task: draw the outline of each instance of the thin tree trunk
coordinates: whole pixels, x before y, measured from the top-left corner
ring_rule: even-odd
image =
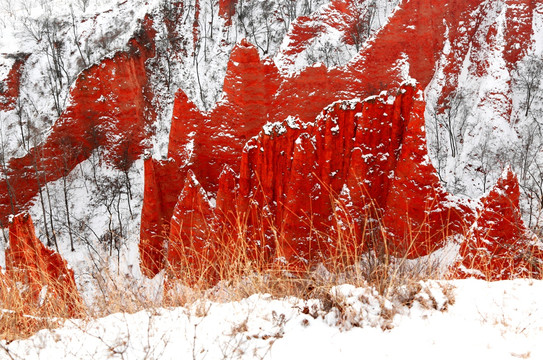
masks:
[[[59,252],[58,244],[57,240],[56,233],[54,226],[52,205],[51,204],[51,200],[50,193],[47,181],[47,179],[45,179],[45,186],[47,197],[49,209],[49,215],[51,230],[53,242],[54,242],[56,250]]]
[[[69,208],[68,193],[66,175],[67,177],[66,173],[62,178],[63,178],[63,186],[64,200],[66,213],[66,217],[68,229],[70,240],[71,251],[73,252],[75,251],[72,232],[70,214]]]

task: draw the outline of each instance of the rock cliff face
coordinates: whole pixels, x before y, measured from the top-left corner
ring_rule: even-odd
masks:
[[[329,244],[309,234],[331,229],[331,217],[335,210],[327,198],[339,193],[345,218],[355,226],[358,244],[368,243],[363,234],[375,240],[375,226],[367,223],[370,218],[384,227],[393,252],[410,257],[424,255],[441,246],[448,236],[461,232],[476,218],[467,201],[453,200],[441,187],[429,160],[424,142],[424,102],[411,105],[415,110],[405,110],[405,95],[395,106],[387,105],[384,97],[376,101],[380,104],[360,112],[368,117],[369,127],[356,127],[352,113],[342,129],[341,142],[325,141],[327,130],[304,132],[300,129],[310,123],[325,106],[341,98],[365,97],[381,89],[398,89],[403,79],[414,78],[424,89],[435,76],[437,63],[442,67],[445,80],[439,102],[446,107],[450,96],[456,87],[464,60],[470,56],[472,71],[484,77],[486,69],[483,55],[489,45],[504,58],[510,71],[525,53],[530,41],[514,46],[500,47],[496,32],[501,20],[497,6],[483,1],[454,1],[444,6],[433,6],[426,0],[403,2],[385,27],[362,48],[358,56],[345,66],[332,69],[317,64],[291,76],[279,73],[267,60],[260,59],[255,47],[243,41],[233,50],[225,80],[223,100],[209,113],[201,113],[182,92],[177,95],[168,154],[178,163],[179,168],[173,176],[184,178],[187,169],[191,169],[205,191],[215,197],[220,186],[219,175],[224,164],[239,175],[239,212],[249,211],[253,223],[248,226],[263,235],[261,251],[268,251],[271,257],[302,263],[329,253]],[[532,38],[531,20],[534,4],[528,1],[500,8],[517,13],[515,24],[508,24],[509,39]],[[301,50],[322,31],[314,20],[299,18],[288,35],[292,57]],[[353,19],[351,4],[333,3],[328,10],[341,18]],[[287,118],[291,119],[276,128],[267,126],[272,135],[261,135],[251,139],[265,123],[280,123]],[[337,20],[326,24],[349,36],[349,27]],[[167,188],[168,198],[173,198],[182,190],[180,182]],[[286,237],[278,242],[272,237],[277,229]],[[147,221],[142,217],[142,234],[148,234]],[[503,107],[504,114],[511,110],[511,101]],[[165,225],[172,210],[164,211]],[[474,36],[486,31],[487,37]],[[311,211],[311,221],[307,222],[307,213]],[[331,164],[343,166],[333,170]]]
[[[322,260],[339,250],[343,244],[334,244],[334,239],[320,238],[317,234],[329,234],[338,225],[337,212],[343,210],[351,222],[341,222],[339,229],[350,232],[349,225],[353,225],[358,247],[379,245],[384,239],[374,238],[379,233],[387,233],[390,250],[395,255],[412,257],[425,255],[437,248],[446,237],[444,231],[454,234],[461,230],[467,208],[449,202],[428,159],[424,140],[423,121],[424,103],[421,98],[420,88],[408,85],[401,88],[397,97],[392,100],[386,95],[370,98],[363,102],[338,102],[326,108],[310,126],[293,120],[265,127],[265,132],[249,142],[242,154],[239,191],[241,198],[241,212],[250,211],[256,212],[250,219],[265,215],[270,217],[274,230],[264,231],[270,238],[260,240],[273,249],[272,233],[285,234],[277,244],[276,255],[289,263],[300,261],[304,263]],[[371,227],[370,223],[379,224],[382,228]],[[410,238],[414,242],[404,244]],[[410,228],[415,234],[407,233]]]
[[[55,313],[71,316],[80,315],[82,301],[75,283],[74,272],[68,268],[66,261],[57,253],[46,247],[37,239],[32,221],[29,215],[25,213],[21,213],[13,218],[10,224],[9,239],[10,246],[6,251],[6,268],[5,279],[13,284],[19,283],[23,285],[20,297],[25,305],[25,314],[38,314],[41,307],[53,307]]]
[[[197,180],[194,174],[189,169],[185,183],[175,207],[171,221],[167,255],[169,276],[173,278],[182,276],[195,281],[201,278],[212,279],[215,275],[213,265],[214,258],[221,250],[213,240],[210,235],[214,226],[215,216],[207,195]]]
[[[482,247],[473,245],[474,240],[490,244],[488,250],[494,271],[536,272],[541,255],[534,255],[533,263],[515,260],[514,265],[500,262],[490,247],[503,246],[504,256],[511,256],[514,248],[521,245],[529,232],[524,227],[518,211],[518,183],[510,172],[482,202],[462,200],[446,193],[440,184],[426,150],[423,116],[424,104],[420,87],[404,84],[394,99],[385,94],[362,101],[344,101],[329,105],[311,125],[292,118],[280,123],[269,124],[244,147],[237,181],[232,170],[227,166],[219,178],[219,189],[215,208],[190,169],[174,211],[167,245],[169,270],[175,273],[195,272],[198,278],[216,275],[210,273],[215,255],[229,252],[221,238],[236,239],[236,235],[224,233],[240,231],[234,224],[241,224],[245,232],[242,237],[250,240],[245,244],[249,259],[266,258],[270,265],[278,262],[294,271],[337,257],[369,250],[385,251],[395,256],[413,258],[427,255],[442,247],[451,236],[462,235],[476,221],[468,238],[462,245],[463,262],[469,262],[473,268],[489,265],[479,252],[468,253]],[[526,256],[524,245],[513,257]],[[514,276],[509,272],[504,277]],[[517,204],[507,207],[512,202]]]
[[[385,89],[397,89],[404,80],[413,78],[425,89],[434,76],[438,62],[443,66],[444,83],[440,103],[446,106],[451,93],[456,87],[464,60],[469,56],[476,72],[486,72],[484,61],[485,44],[479,44],[475,34],[486,31],[491,35],[497,25],[495,12],[499,10],[480,0],[459,0],[450,2],[445,6],[433,6],[429,0],[403,2],[380,32],[363,47],[357,57],[345,66],[329,70],[321,65],[310,67],[294,75],[280,75],[271,61],[260,59],[255,47],[243,41],[233,49],[225,80],[223,98],[210,113],[201,113],[182,92],[177,93],[170,137],[169,156],[192,169],[206,191],[216,192],[222,164],[226,164],[235,171],[239,171],[239,160],[244,143],[257,133],[266,122],[281,122],[289,116],[299,118],[301,122],[312,122],[325,106],[339,99],[365,97]],[[314,19],[297,19],[287,37],[288,48],[280,55],[287,58],[300,51],[319,35],[321,25]],[[534,6],[532,2],[526,1],[503,9],[513,9],[518,16],[509,29],[509,39],[530,39],[532,30],[531,22]],[[328,9],[330,21],[326,25],[340,31],[346,39],[350,37],[349,27],[337,19],[343,16],[353,21],[353,9],[350,3],[333,2]],[[513,48],[499,48],[507,53],[507,68],[511,70],[525,53],[531,41],[521,41]],[[171,190],[176,196],[180,190],[179,185]],[[510,111],[510,102],[504,106],[504,111]]]

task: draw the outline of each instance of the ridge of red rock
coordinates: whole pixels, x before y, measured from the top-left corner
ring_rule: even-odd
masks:
[[[5,111],[14,109],[16,103],[19,96],[20,88],[20,82],[21,78],[24,68],[25,63],[29,56],[28,54],[18,54],[7,76],[3,81],[4,86],[0,88],[0,111]]]
[[[166,245],[166,240],[170,231],[170,223],[178,197],[178,188],[183,186],[185,179],[186,172],[179,172],[179,165],[175,160],[165,161],[159,161],[148,157],[144,162],[144,199],[141,219],[140,240],[139,246],[140,258],[140,264],[143,274],[148,277],[153,277],[164,268],[167,254]]]
[[[212,264],[215,254],[227,252],[225,247],[236,245],[217,242],[225,232],[240,230],[228,225],[239,221],[241,213],[245,220],[243,227],[249,259],[266,259],[270,266],[277,263],[296,271],[348,252],[357,254],[370,249],[401,257],[413,258],[427,255],[444,246],[447,241],[456,235],[465,235],[465,229],[472,227],[461,247],[462,258],[455,268],[460,277],[490,269],[489,280],[539,274],[543,257],[540,249],[526,239],[529,233],[523,225],[518,208],[519,188],[513,173],[509,170],[488,196],[479,203],[454,197],[445,192],[428,157],[425,140],[424,123],[425,106],[420,86],[405,84],[394,99],[385,94],[360,101],[337,102],[325,108],[312,125],[291,117],[281,123],[268,123],[258,135],[249,140],[242,153],[239,177],[228,167],[221,173],[216,206],[211,206],[204,189],[190,170],[172,218],[168,246],[168,263],[180,272],[179,263],[185,266],[183,274],[194,270],[199,278],[206,277],[212,282],[213,274],[204,274],[199,266],[203,263]],[[199,258],[198,267],[189,270],[189,259]],[[225,238],[237,239],[231,235]]]
[[[6,177],[0,181],[0,220],[5,224],[8,215],[28,208],[30,200],[37,194],[39,184],[56,180],[66,175],[79,163],[89,157],[92,151],[100,146],[106,149],[105,160],[121,170],[127,170],[144,150],[143,140],[148,137],[146,127],[154,121],[154,115],[150,103],[152,95],[147,86],[146,60],[154,55],[153,39],[155,34],[151,18],[147,17],[143,22],[142,27],[128,43],[129,51],[118,52],[113,56],[83,71],[79,76],[70,94],[70,104],[55,123],[45,142],[31,149],[24,157],[11,159],[8,164]]]
[[[194,172],[204,188],[208,191],[217,191],[219,174],[222,170],[222,165],[227,165],[239,172],[239,156],[247,140],[258,133],[272,109],[272,99],[279,86],[278,72],[273,62],[267,59],[261,60],[256,47],[243,40],[233,49],[228,66],[223,88],[224,98],[208,113],[201,113],[181,90],[177,93],[174,106],[169,149],[169,155],[182,163],[190,163]]]
[[[281,257],[288,262],[302,262],[324,257],[335,246],[326,244],[320,249],[308,233],[333,226],[329,215],[337,210],[325,196],[325,190],[340,200],[344,220],[353,220],[360,238],[367,226],[360,214],[368,214],[382,221],[394,251],[414,256],[425,254],[476,216],[467,204],[454,203],[439,185],[420,141],[424,138],[422,104],[414,89],[402,88],[414,98],[400,94],[394,104],[389,104],[386,96],[367,101],[354,115],[344,109],[329,108],[315,124],[310,125],[326,106],[342,99],[372,95],[387,88],[393,94],[406,79],[415,79],[423,89],[433,80],[439,63],[445,76],[440,102],[445,105],[457,85],[462,64],[469,63],[469,72],[480,77],[488,76],[488,60],[482,55],[489,51],[504,61],[509,72],[528,50],[532,33],[533,0],[509,0],[502,2],[475,0],[452,0],[442,4],[429,0],[403,1],[386,24],[361,49],[360,53],[347,65],[329,69],[322,65],[311,66],[293,75],[280,73],[271,59],[261,59],[256,48],[244,40],[235,47],[228,62],[222,98],[210,112],[201,112],[181,90],[175,100],[167,161],[146,160],[145,198],[143,207],[140,250],[143,272],[150,277],[163,268],[167,257],[164,243],[171,231],[172,217],[190,170],[208,196],[217,196],[216,216],[248,210],[254,228],[266,223],[266,229],[279,226],[286,238],[278,240],[267,234],[261,241],[271,259]],[[26,157],[10,160],[6,177],[0,181],[0,221],[28,206],[40,184],[61,178],[99,146],[107,149],[106,160],[121,169],[126,169],[143,153],[142,141],[150,135],[146,129],[154,120],[145,61],[155,54],[153,21],[147,16],[138,33],[129,41],[129,51],[121,52],[82,72],[72,91],[70,104],[54,126],[46,142],[30,151]],[[324,25],[343,33],[346,43],[354,17],[350,2],[333,1],[318,17],[298,18],[290,29],[287,53],[297,54],[321,34]],[[485,102],[505,98],[500,103],[504,117],[511,110],[510,88],[489,94]],[[195,47],[201,37],[199,22],[200,4],[196,1],[191,33]],[[220,15],[228,22],[237,1],[220,0]],[[406,229],[423,234],[415,247],[405,243]],[[173,16],[165,26],[172,33],[179,18]],[[276,124],[269,134],[258,134],[266,123]],[[313,214],[310,224],[306,220],[308,200]],[[378,131],[389,134],[390,140],[375,135]],[[369,121],[368,127],[358,126],[359,121]],[[341,140],[337,145],[331,141],[337,134]],[[503,42],[502,26],[508,40]],[[371,156],[376,160],[370,163],[365,160]]]
[[[276,92],[279,85],[277,68],[269,59],[261,60],[256,48],[243,39],[232,52],[225,79],[224,92],[224,100],[208,113],[201,112],[188,98],[182,90],[178,91],[175,98],[168,152],[171,161],[161,162],[153,161],[153,172],[163,174],[163,178],[168,180],[155,185],[153,178],[145,179],[145,194],[159,191],[150,189],[161,186],[160,193],[162,197],[176,200],[182,188],[187,171],[190,167],[205,190],[217,192],[219,176],[225,165],[239,173],[239,157],[247,140],[260,130],[272,106],[272,97]],[[164,240],[163,231],[169,232],[169,223],[176,202],[170,201],[157,205],[160,199],[151,199],[146,194],[143,201],[140,253],[143,272],[155,275],[160,269],[152,264],[162,263],[152,257],[161,247]],[[160,219],[157,223],[156,214],[152,209],[161,206]],[[146,165],[146,169],[152,164],[150,159]],[[168,179],[178,179],[173,182]],[[160,233],[156,232],[159,227]]]
[[[397,89],[404,80],[414,78],[424,89],[433,78],[447,42],[452,46],[445,60],[446,79],[441,102],[446,102],[449,95],[456,87],[462,64],[470,48],[481,49],[480,34],[486,31],[491,38],[497,19],[491,16],[490,5],[481,0],[454,0],[445,6],[436,6],[429,0],[413,0],[401,4],[387,23],[361,50],[357,57],[345,66],[329,69],[321,65],[311,66],[292,76],[278,73],[274,66],[259,58],[255,47],[244,41],[234,48],[228,66],[223,97],[209,113],[202,113],[183,95],[178,96],[170,140],[169,154],[184,164],[175,176],[181,176],[189,167],[206,191],[216,195],[219,184],[219,175],[224,164],[240,175],[240,192],[245,191],[242,152],[243,144],[257,133],[266,122],[280,122],[289,117],[298,118],[300,123],[312,122],[325,106],[339,99],[358,97],[363,98],[384,89]],[[319,35],[319,22],[299,17],[289,34],[291,51]],[[518,18],[509,33],[513,40],[524,36],[530,20],[533,5],[521,0],[522,6],[507,3],[509,12]],[[426,215],[425,208],[432,208],[433,203],[446,202],[446,195],[435,186],[437,178],[424,179],[427,200],[412,210],[418,224]],[[452,223],[467,222],[474,215],[464,206],[459,204],[460,210],[448,209],[430,213],[440,222],[439,232],[454,233],[455,229],[444,229],[446,221],[438,220],[452,215]],[[327,24],[347,34],[348,26],[335,18],[352,17],[350,5],[333,2],[327,11],[337,14]],[[508,70],[512,68],[530,45],[528,40],[508,51]],[[413,192],[405,177],[400,176],[398,180],[391,183],[383,179],[383,186],[391,186],[391,192]],[[405,159],[412,155],[422,162],[420,168],[430,166],[426,153],[402,154]],[[470,57],[476,72],[482,64],[477,52],[472,51]],[[426,230],[419,229],[429,239],[439,236],[426,225]],[[310,165],[298,155],[297,167],[310,169]],[[181,190],[178,185],[169,187],[173,198]],[[264,84],[259,92],[252,86],[253,82]],[[402,223],[393,232],[398,234],[408,223]],[[411,137],[425,136],[413,128]],[[456,213],[461,210],[469,213],[465,219]],[[356,194],[353,177],[350,182],[354,196],[361,196]],[[398,205],[396,216],[407,210]],[[410,169],[400,167],[399,174],[407,173]],[[279,193],[283,185],[277,182],[275,191]],[[250,140],[247,147],[261,146]],[[312,142],[305,138],[302,145],[306,147]],[[190,156],[179,156],[190,149]],[[417,121],[422,128],[423,121],[421,116]],[[260,179],[264,188],[268,179]],[[394,202],[393,196],[389,201],[385,197],[382,201]],[[484,23],[483,19],[490,16],[488,23]],[[278,151],[291,151],[287,148]],[[280,220],[284,214],[278,214]]]
[[[331,234],[336,226],[337,201],[345,191],[351,195],[349,203],[340,204],[358,223],[369,221],[379,222],[388,234],[389,251],[395,255],[413,257],[425,255],[440,247],[447,237],[461,231],[470,218],[470,208],[447,197],[427,156],[424,129],[424,104],[418,87],[407,85],[402,87],[393,102],[386,96],[370,98],[363,102],[338,102],[326,108],[313,125],[303,129],[300,123],[285,123],[275,131],[260,134],[253,143],[249,142],[243,154],[240,176],[240,194],[242,203],[257,202],[256,211],[265,208],[272,218],[277,232],[285,235],[278,243],[277,253],[289,263],[323,261],[343,245],[314,235],[320,233]],[[419,237],[411,244],[403,244],[409,229]],[[370,234],[357,234],[358,246],[367,245]],[[274,246],[269,239],[261,239],[263,243]],[[371,206],[371,213],[365,212]]]
[[[202,278],[212,279],[216,275],[213,271],[213,260],[218,249],[212,241],[210,237],[214,224],[215,215],[205,192],[197,180],[193,172],[189,170],[186,177],[185,183],[175,207],[171,221],[167,256],[169,277],[175,278],[182,275],[195,281]]]
[[[481,201],[481,207],[476,216],[476,221],[472,226],[466,238],[461,244],[457,263],[453,268],[454,276],[459,278],[474,277],[492,281],[509,279],[519,277],[540,277],[543,270],[543,249],[537,245],[533,235],[525,226],[521,218],[519,207],[520,190],[517,177],[510,169],[506,169],[494,187]]]
[[[80,311],[82,302],[75,282],[74,273],[68,266],[66,261],[59,254],[43,245],[36,237],[33,222],[28,213],[21,213],[14,217],[10,223],[9,234],[9,248],[5,251],[6,261],[6,271],[5,278],[28,286],[28,290],[23,290],[22,295],[26,307],[25,312],[30,314],[38,312],[43,303],[51,302],[50,306],[61,307],[57,309],[71,317],[80,315]],[[46,292],[44,296],[43,291],[46,286]]]

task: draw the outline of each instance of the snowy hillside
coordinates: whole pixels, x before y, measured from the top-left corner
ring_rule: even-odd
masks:
[[[543,294],[541,282],[517,281],[490,283],[473,280],[465,280],[448,283],[438,282],[422,283],[410,305],[386,301],[368,289],[345,285],[332,289],[332,309],[317,300],[304,301],[294,298],[276,300],[267,295],[254,295],[241,301],[221,303],[203,301],[184,308],[147,310],[134,314],[117,314],[90,322],[70,320],[57,329],[40,331],[28,340],[15,341],[3,346],[1,357],[16,359],[39,359],[48,358],[85,359],[149,358],[156,359],[296,359],[302,357],[314,359],[358,359],[365,356],[374,359],[416,358],[421,359],[453,359],[474,357],[500,359],[539,359],[542,354],[541,342],[543,313],[537,301]]]

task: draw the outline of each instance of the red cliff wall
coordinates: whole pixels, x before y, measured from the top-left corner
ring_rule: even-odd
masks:
[[[255,48],[244,41],[232,52],[225,81],[223,98],[210,113],[200,113],[183,94],[178,96],[170,140],[170,155],[183,164],[176,176],[181,176],[189,167],[206,191],[216,195],[219,185],[219,176],[224,165],[240,175],[238,212],[250,211],[253,227],[266,227],[258,230],[271,254],[276,254],[275,230],[280,229],[289,238],[298,239],[295,246],[281,246],[282,255],[289,259],[311,257],[306,250],[312,238],[307,233],[330,225],[331,204],[324,200],[323,191],[339,194],[353,206],[343,210],[345,218],[353,220],[358,234],[372,228],[359,215],[369,213],[378,216],[387,226],[393,250],[413,256],[426,254],[440,245],[447,236],[456,233],[475,217],[467,204],[457,203],[452,207],[449,197],[441,188],[423,145],[424,134],[423,101],[409,104],[405,95],[392,106],[383,97],[366,103],[358,111],[369,125],[356,128],[354,114],[344,115],[348,125],[339,126],[343,134],[336,148],[325,139],[332,130],[316,124],[314,134],[284,125],[286,133],[276,129],[252,139],[265,123],[280,123],[289,116],[296,118],[297,127],[313,121],[325,106],[341,98],[365,97],[385,89],[397,89],[406,76],[413,78],[425,88],[434,76],[437,63],[444,57],[445,85],[440,102],[446,103],[448,96],[456,87],[459,73],[470,48],[474,71],[484,66],[483,52],[496,45],[493,33],[499,19],[493,10],[496,5],[480,0],[454,0],[438,5],[429,0],[413,0],[403,3],[386,24],[362,49],[356,58],[345,66],[332,69],[321,66],[312,66],[292,76],[279,75],[272,65],[260,59]],[[342,32],[347,41],[356,15],[350,2],[334,2],[320,14],[296,19],[289,33],[287,53],[294,57],[322,32],[324,24]],[[526,51],[530,42],[517,39],[530,39],[533,1],[512,0],[506,7],[508,45],[503,50],[509,71]],[[299,220],[309,207],[313,215],[311,224]],[[172,197],[180,193],[178,185],[168,187]],[[247,201],[250,196],[262,209]],[[405,87],[416,99],[421,97]],[[443,53],[447,43],[451,51]],[[414,233],[418,244],[413,247]]]
[[[216,208],[211,208],[205,192],[192,173],[186,180],[172,219],[168,248],[170,267],[198,256],[209,261],[211,254],[223,252],[225,244],[217,244],[217,229],[239,231],[236,227],[229,227],[228,223],[243,222],[249,257],[266,258],[270,265],[279,262],[294,270],[300,270],[341,253],[347,244],[337,242],[341,236],[326,238],[336,231],[341,217],[336,214],[338,207],[358,226],[352,235],[355,242],[347,245],[361,250],[380,247],[386,240],[390,254],[412,257],[426,255],[441,247],[448,236],[460,233],[475,218],[471,208],[446,194],[442,188],[427,155],[423,125],[424,104],[420,87],[405,85],[399,91],[394,101],[384,95],[361,102],[353,101],[337,102],[325,109],[312,125],[291,118],[281,123],[267,124],[263,131],[249,141],[243,150],[238,180],[233,170],[226,168],[220,177]],[[378,231],[361,231],[366,223],[382,224]]]
[[[195,282],[202,278],[211,279],[215,276],[214,258],[219,250],[210,235],[215,224],[215,215],[205,192],[198,182],[194,174],[189,170],[185,183],[175,207],[171,221],[167,256],[168,264],[168,277],[174,278],[182,276]]]
[[[218,198],[214,216],[232,221],[235,213],[250,212],[248,231],[250,236],[260,236],[259,248],[271,258],[297,264],[314,261],[336,251],[337,245],[317,238],[314,234],[338,225],[331,217],[341,207],[340,216],[354,224],[357,246],[373,246],[386,240],[375,237],[376,222],[385,228],[390,251],[412,257],[426,254],[440,246],[447,236],[458,232],[476,216],[468,205],[453,201],[441,188],[426,154],[422,100],[419,89],[408,86],[391,102],[385,95],[356,103],[333,103],[342,99],[374,95],[385,89],[394,94],[406,79],[414,79],[424,89],[434,77],[437,63],[444,59],[445,87],[441,95],[442,104],[456,87],[459,73],[470,49],[470,71],[479,76],[487,76],[487,50],[500,51],[510,72],[531,44],[533,0],[507,0],[504,20],[494,11],[501,3],[478,0],[454,0],[438,3],[431,0],[412,0],[403,2],[385,26],[366,44],[352,61],[344,66],[330,69],[321,65],[311,66],[292,76],[280,73],[271,59],[261,59],[256,48],[244,40],[233,49],[227,68],[222,98],[210,112],[200,112],[181,90],[175,100],[167,161],[147,160],[145,166],[145,190],[140,249],[143,273],[151,277],[166,264],[165,242],[178,225],[171,220],[174,213],[189,206],[180,196],[191,172],[205,195]],[[119,53],[81,73],[72,91],[70,104],[53,128],[46,142],[23,157],[9,162],[7,178],[0,181],[0,221],[24,208],[37,192],[38,183],[55,180],[65,175],[99,146],[106,148],[106,160],[124,170],[143,152],[142,141],[150,135],[145,130],[154,120],[145,61],[154,55],[152,20],[148,16],[129,44],[129,51]],[[285,54],[297,55],[328,26],[341,32],[346,43],[356,18],[350,2],[333,1],[322,13],[295,21],[288,36],[290,41]],[[237,2],[221,0],[219,14],[229,22]],[[195,44],[200,37],[199,19],[200,3],[196,1],[192,35]],[[172,34],[179,17],[172,16],[165,25]],[[500,48],[499,27],[504,26],[507,43]],[[340,200],[340,205],[330,202],[330,195]],[[508,93],[490,95],[507,98]],[[281,230],[281,238],[276,238],[276,230]],[[448,43],[451,51],[443,53]]]

